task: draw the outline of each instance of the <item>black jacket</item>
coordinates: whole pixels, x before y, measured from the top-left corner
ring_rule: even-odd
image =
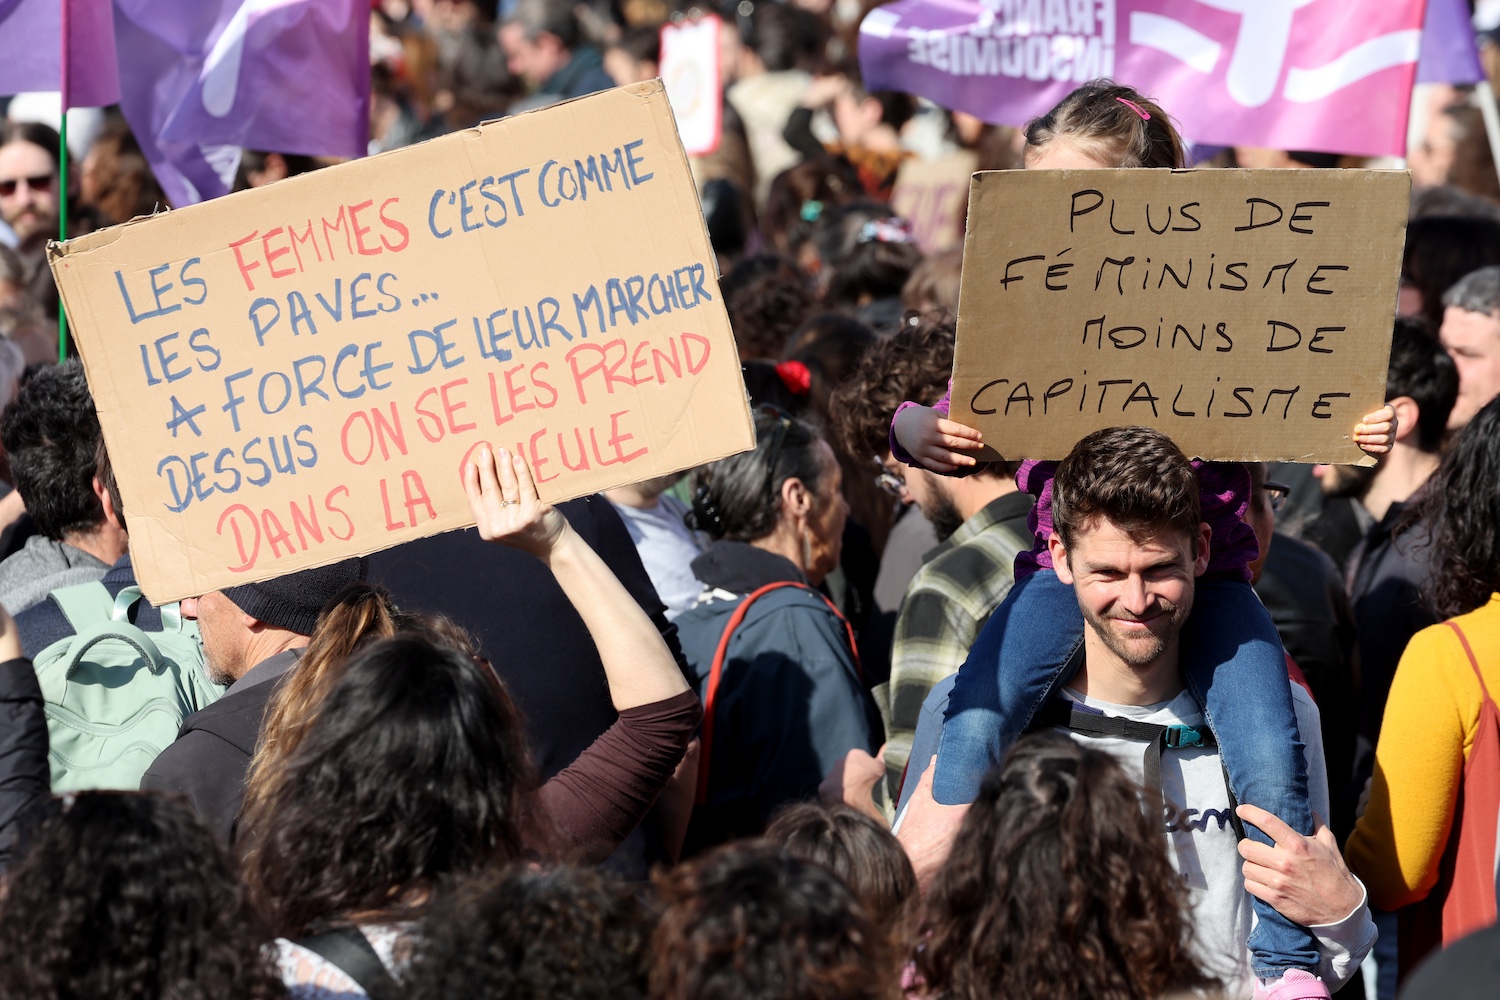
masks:
[[[213,704],[189,716],[183,723],[176,740],[155,759],[142,778],[141,789],[184,795],[202,820],[225,847],[229,845],[244,796],[249,766],[254,753],[269,699],[301,651],[282,652],[257,665]]]
[[[30,831],[46,816],[51,801],[47,728],[41,691],[30,659],[17,659],[0,663],[0,874],[7,869]]]

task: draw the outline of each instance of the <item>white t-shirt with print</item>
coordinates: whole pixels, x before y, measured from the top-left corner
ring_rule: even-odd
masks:
[[[1244,888],[1241,858],[1231,820],[1230,799],[1217,750],[1212,748],[1167,749],[1162,756],[1161,773],[1165,802],[1164,830],[1170,859],[1189,887],[1195,953],[1208,973],[1226,983],[1226,997],[1252,997],[1254,985],[1246,945],[1255,920],[1251,896]],[[1377,932],[1364,902],[1338,923],[1311,927],[1322,954],[1322,966],[1314,971],[1334,990],[1351,976],[1373,944]],[[1310,801],[1315,814],[1330,816],[1327,775],[1317,708],[1301,686],[1292,684],[1293,699],[1307,764]],[[1205,719],[1194,698],[1186,690],[1168,702],[1147,706],[1125,706],[1106,703],[1064,688],[1064,696],[1107,714],[1153,725],[1204,727]],[[1069,732],[1075,740],[1114,755],[1134,781],[1144,784],[1146,742],[1110,737],[1098,737]]]

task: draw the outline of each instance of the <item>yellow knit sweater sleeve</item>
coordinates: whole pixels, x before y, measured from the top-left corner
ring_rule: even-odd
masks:
[[[1371,906],[1390,911],[1425,898],[1437,881],[1440,860],[1448,840],[1465,763],[1475,737],[1482,700],[1480,685],[1458,638],[1448,625],[1442,624],[1418,632],[1406,649],[1394,677],[1378,743],[1369,803],[1345,849],[1349,867],[1366,883]],[[1500,597],[1479,610],[1456,619],[1476,653],[1492,694],[1500,689]]]

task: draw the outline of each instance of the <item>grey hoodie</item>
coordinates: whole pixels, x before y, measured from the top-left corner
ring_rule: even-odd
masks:
[[[94,581],[101,580],[109,568],[108,564],[73,546],[38,534],[27,539],[24,548],[0,562],[0,602],[13,616],[40,602],[53,589]]]

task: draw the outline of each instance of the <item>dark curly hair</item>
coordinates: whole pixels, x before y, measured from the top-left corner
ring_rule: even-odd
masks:
[[[889,434],[893,414],[905,399],[931,406],[947,392],[954,354],[954,325],[952,319],[944,316],[925,320],[875,344],[847,379],[834,391],[830,404],[832,430],[847,453],[861,457],[878,456],[889,450]]]
[[[1416,290],[1422,299],[1421,314],[1434,331],[1440,328],[1444,315],[1444,295],[1465,276],[1479,269],[1500,264],[1500,222],[1484,217],[1438,215],[1414,219],[1409,222],[1403,254],[1401,281]]]
[[[432,888],[440,877],[519,858],[524,846],[536,846],[529,797],[536,785],[519,713],[491,668],[449,647],[411,636],[398,636],[360,648],[343,666],[311,722],[268,779],[262,795],[248,803],[239,828],[246,846],[242,868],[253,900],[278,935],[295,939],[319,923],[370,914],[393,920],[419,916],[421,890]]]
[[[1424,596],[1439,620],[1471,612],[1486,604],[1500,588],[1500,397],[1483,407],[1454,440],[1420,496],[1403,514],[1402,527],[1425,521],[1432,531],[1431,582]]]
[[[839,804],[830,808],[813,803],[797,803],[778,812],[767,828],[764,839],[795,857],[821,864],[842,879],[857,895],[875,925],[893,943],[893,953],[904,953],[900,939],[912,903],[916,900],[917,880],[909,858],[887,825],[847,805]]]
[[[74,532],[89,532],[103,522],[103,508],[91,485],[96,472],[100,425],[80,361],[71,358],[66,364],[41,367],[25,384],[0,415],[0,440],[9,454],[15,485],[41,532],[50,539],[59,540]]]
[[[864,188],[858,171],[844,156],[829,154],[802,161],[777,175],[770,184],[761,227],[768,244],[781,254],[800,261],[800,253],[811,240],[822,215],[836,207],[863,198]]]
[[[1003,766],[989,773],[929,893],[921,947],[913,959],[930,995],[956,1000],[1043,996],[1067,1000],[1147,1000],[1212,983],[1191,955],[1186,888],[1166,857],[1160,830],[1142,812],[1141,793],[1107,753],[1085,748],[1065,736],[1047,733],[1018,740]]]
[[[895,977],[883,942],[850,888],[822,866],[795,858],[770,844],[738,843],[723,847],[656,879],[664,906],[654,937],[650,987],[653,1000],[891,1000],[895,995]]]
[[[211,836],[180,800],[142,793],[91,791],[78,793],[43,826],[27,854],[10,873],[0,903],[0,998],[34,1000],[92,997],[131,1000],[203,997],[257,1000],[287,995],[270,959],[270,935],[256,923],[230,862]]]
[[[807,316],[812,306],[813,294],[810,280],[791,260],[777,255],[763,254],[744,259],[721,279],[721,290],[742,361],[780,359],[789,338]]]
[[[652,922],[648,908],[634,890],[596,869],[565,867],[538,869],[528,865],[515,865],[466,880],[440,896],[415,936],[418,947],[405,977],[408,1000],[503,997],[507,1000],[638,1000],[645,997]]]

